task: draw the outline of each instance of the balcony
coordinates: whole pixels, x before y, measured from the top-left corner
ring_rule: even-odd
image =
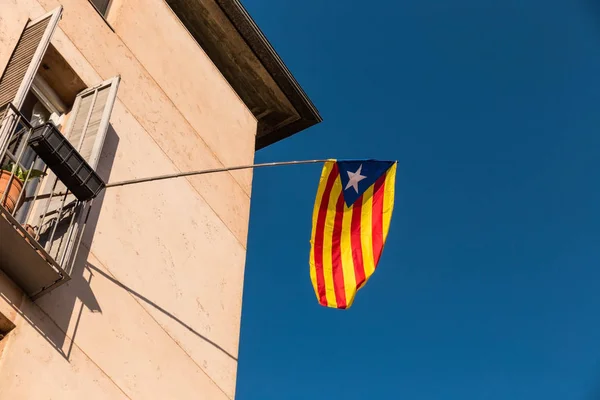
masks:
[[[0,120],[0,167],[4,167],[0,172],[0,269],[25,291],[27,295],[34,299],[61,285],[69,280],[84,231],[93,200],[80,200],[68,189],[66,184],[55,173],[61,175],[54,166],[50,168],[33,149],[30,141],[35,130],[31,123],[10,103],[2,113]]]

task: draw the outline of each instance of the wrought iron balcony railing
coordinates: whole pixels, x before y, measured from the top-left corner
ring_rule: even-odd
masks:
[[[9,104],[2,114],[0,121],[0,209],[0,269],[14,281],[30,296],[36,298],[69,280],[81,242],[91,207],[92,200],[80,201],[44,162],[29,143],[35,128],[13,105]]]

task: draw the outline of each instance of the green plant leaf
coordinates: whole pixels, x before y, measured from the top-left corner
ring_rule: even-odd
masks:
[[[1,167],[0,169],[13,173],[15,177],[24,183],[31,180],[41,177],[48,175],[43,171],[35,169],[27,170],[22,169],[21,167],[13,163]],[[29,178],[28,176],[29,173]]]
[[[43,171],[35,169],[32,169],[29,173],[29,180],[30,180],[41,177],[46,176],[46,173]],[[27,177],[27,175],[28,171],[23,171],[25,172],[24,176]]]

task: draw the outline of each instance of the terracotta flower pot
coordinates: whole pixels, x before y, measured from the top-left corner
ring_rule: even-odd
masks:
[[[11,173],[5,170],[0,170],[0,199],[4,196],[5,192],[9,191],[8,192],[3,201],[2,206],[6,208],[8,212],[12,213],[16,209],[21,205],[17,203],[20,193],[23,188],[23,182],[14,175],[9,187],[9,184]]]

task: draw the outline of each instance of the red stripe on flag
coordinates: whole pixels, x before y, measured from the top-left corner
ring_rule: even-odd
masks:
[[[341,191],[336,204],[336,210],[332,240],[332,264],[334,287],[336,298],[337,308],[346,309],[345,287],[341,251],[341,241],[343,218],[345,204],[343,194]]]
[[[327,301],[323,265],[323,254],[324,230],[328,206],[332,188],[339,174],[339,170],[337,164],[335,164],[332,169],[327,179],[326,186],[324,190],[319,208],[318,216],[315,234],[314,253],[314,260],[318,291],[320,304],[324,306],[328,305]]]
[[[375,182],[374,187],[373,201],[372,208],[373,212],[372,217],[373,237],[373,246],[374,266],[376,267],[382,253],[383,245],[383,206],[384,202],[385,180],[387,173],[385,173]]]
[[[354,202],[353,207],[351,225],[351,242],[353,257],[355,275],[356,285],[357,288],[363,284],[365,280],[365,274],[362,250],[361,235],[362,206],[364,195],[362,195]]]

